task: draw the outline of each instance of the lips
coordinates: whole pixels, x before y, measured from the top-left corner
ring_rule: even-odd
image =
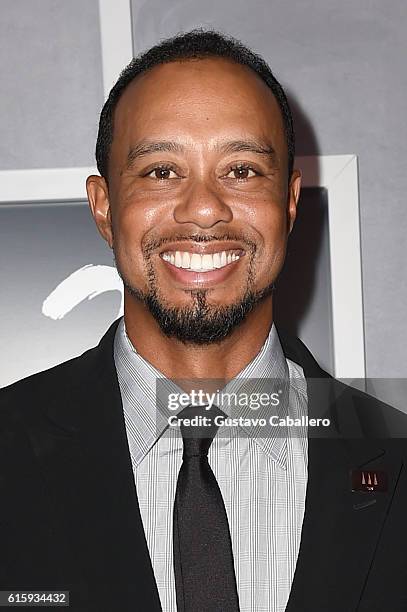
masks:
[[[225,283],[242,264],[242,260],[245,259],[246,252],[241,242],[230,239],[213,239],[205,241],[198,241],[191,239],[178,240],[173,243],[167,243],[158,254],[166,272],[179,288],[186,289],[204,287],[209,289]]]
[[[223,268],[235,261],[239,260],[244,254],[243,249],[229,249],[227,250],[220,250],[210,253],[200,253],[183,250],[172,250],[164,251],[161,255],[162,259],[179,269],[189,270],[195,272],[204,272],[204,273]]]
[[[166,246],[165,250],[159,253],[159,257],[167,272],[178,287],[184,289],[204,287],[208,289],[225,283],[231,275],[233,275],[245,257],[246,253],[239,243],[230,241],[214,241],[210,243],[198,243],[187,241]]]

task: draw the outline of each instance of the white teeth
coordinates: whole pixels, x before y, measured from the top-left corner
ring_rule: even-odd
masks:
[[[191,258],[189,253],[187,252],[183,252],[182,255],[182,268],[189,268],[190,266],[190,262]]]
[[[214,267],[213,259],[212,254],[203,254],[201,262],[201,266],[202,270],[212,270]]]
[[[241,258],[239,254],[224,251],[211,254],[207,254],[201,255],[197,253],[193,253],[176,251],[170,251],[162,254],[163,259],[178,268],[182,268],[197,272],[206,272],[221,268]]]
[[[191,257],[190,269],[194,271],[201,271],[201,255],[196,253],[193,253]]]
[[[220,254],[219,253],[215,253],[212,255],[213,259],[213,264],[215,268],[219,268],[222,267]]]

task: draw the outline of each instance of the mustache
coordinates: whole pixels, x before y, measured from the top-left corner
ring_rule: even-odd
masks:
[[[233,233],[214,234],[200,234],[196,233],[186,234],[176,234],[166,237],[157,238],[146,241],[142,248],[145,255],[148,255],[169,243],[185,241],[200,243],[233,241],[240,242],[246,246],[248,251],[254,253],[257,249],[256,243],[250,238],[244,234],[238,233]]]

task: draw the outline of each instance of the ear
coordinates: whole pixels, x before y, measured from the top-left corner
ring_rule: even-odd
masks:
[[[293,228],[296,217],[297,211],[297,206],[300,194],[301,182],[301,172],[298,170],[293,170],[290,181],[289,185],[288,200],[288,208],[287,212],[288,218],[288,234],[290,234]]]
[[[100,233],[109,245],[111,249],[113,245],[113,237],[111,215],[111,211],[109,199],[109,195],[107,183],[103,177],[96,175],[92,175],[87,178],[86,185],[88,200],[90,209],[95,222]]]

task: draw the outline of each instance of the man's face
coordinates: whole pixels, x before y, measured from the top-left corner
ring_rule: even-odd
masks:
[[[254,72],[247,68],[225,60],[216,58],[163,64],[140,76],[126,89],[117,106],[114,117],[114,134],[109,165],[109,187],[88,185],[92,210],[100,230],[113,249],[118,270],[125,284],[127,300],[134,300],[148,308],[166,334],[187,342],[201,344],[225,338],[260,302],[269,299],[271,309],[271,287],[283,264],[288,234],[294,221],[300,183],[299,173],[294,173],[289,184],[287,173],[287,149],[281,112],[271,91]]]

